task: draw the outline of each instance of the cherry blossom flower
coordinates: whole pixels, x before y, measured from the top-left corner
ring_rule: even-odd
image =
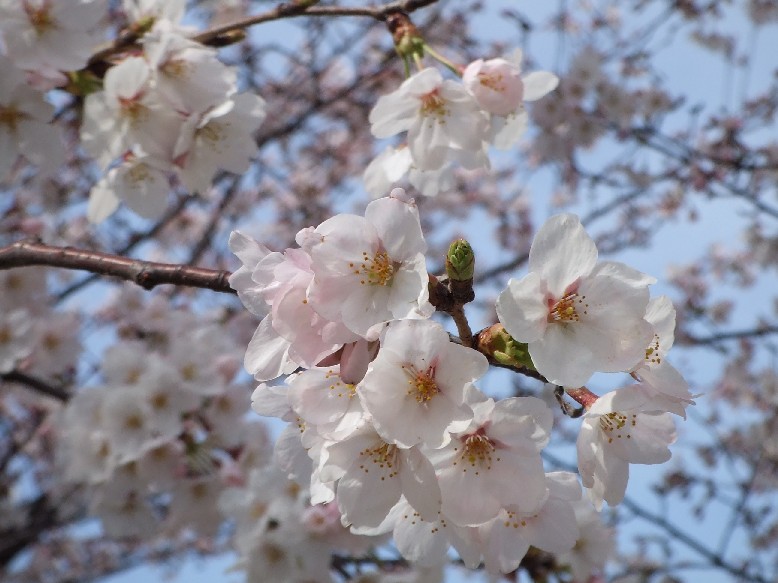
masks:
[[[499,58],[486,61],[480,59],[468,64],[463,73],[463,81],[466,88],[483,110],[490,114],[489,141],[498,148],[505,149],[510,147],[519,139],[526,129],[527,115],[522,102],[530,102],[538,100],[557,87],[559,80],[554,74],[544,71],[537,71],[521,77],[522,50],[517,49],[507,58]]]
[[[170,189],[168,175],[171,165],[165,160],[153,156],[128,153],[119,165],[114,167],[91,189],[87,213],[90,222],[97,223],[101,222],[116,211],[120,202],[124,203],[139,215],[146,218],[158,218],[165,210]]]
[[[221,169],[238,174],[244,173],[248,168],[253,154],[257,148],[253,136],[254,131],[260,126],[266,115],[264,99],[251,93],[244,93],[210,109],[201,115],[191,115],[183,125],[174,150],[174,157],[179,177],[190,192],[206,192],[217,170]]]
[[[36,336],[32,334],[34,320],[25,309],[17,309],[12,311],[0,313],[0,373],[5,373],[11,371],[19,360],[29,355],[33,350],[36,340]]]
[[[452,438],[451,442],[441,449],[427,452],[435,467],[442,496],[442,513],[460,526],[476,526],[496,517],[503,507],[515,507],[523,512],[532,512],[540,507],[546,495],[545,477],[539,451],[548,442],[552,421],[551,411],[542,400],[532,397],[504,399],[496,403],[490,398],[472,405],[475,417],[468,429]],[[521,489],[516,488],[516,483],[521,483]]]
[[[546,475],[547,498],[538,510],[528,512],[516,511],[509,507],[502,510],[497,517],[479,528],[479,538],[484,541],[483,548],[485,568],[489,573],[509,573],[517,569],[531,545],[549,553],[559,553],[568,551],[573,548],[579,535],[573,503],[581,498],[581,488],[574,474],[567,472],[554,472]]]
[[[178,111],[190,114],[201,113],[226,101],[238,90],[235,70],[218,61],[216,50],[193,41],[170,29],[157,26],[154,31],[144,36],[143,40],[144,52],[150,66],[154,71],[155,88],[163,99],[169,103]]]
[[[433,519],[440,509],[440,492],[432,465],[417,447],[403,449],[382,439],[368,422],[346,439],[327,445],[320,479],[325,482],[337,480],[337,500],[345,524],[372,527],[380,525],[394,505],[399,501],[401,495],[405,496],[416,510],[427,519]]]
[[[690,404],[694,404],[687,382],[677,370],[665,358],[674,341],[675,315],[675,309],[670,299],[666,296],[660,296],[649,301],[645,318],[654,328],[654,337],[646,350],[645,359],[632,371],[632,375],[643,383],[644,387],[653,393],[654,400],[659,409],[677,414],[682,417],[686,417],[685,408]]]
[[[102,40],[98,25],[105,15],[108,4],[106,0],[72,0],[67,2],[47,0],[0,0],[0,29],[8,55],[19,68],[29,70],[75,71],[85,66],[93,48]]]
[[[588,501],[584,499],[573,503],[579,536],[573,548],[569,551],[557,554],[557,561],[561,564],[570,566],[572,576],[575,581],[589,581],[592,576],[603,571],[606,562],[615,550],[615,533],[613,529],[605,526],[600,516]]]
[[[54,108],[43,100],[43,94],[29,87],[25,82],[23,73],[14,67],[8,58],[0,55],[0,183],[8,172],[20,154],[39,166],[42,174],[47,175],[54,171],[64,160],[64,150],[56,129],[48,124],[52,117]]]
[[[650,390],[639,384],[612,391],[598,398],[584,415],[577,441],[578,465],[583,484],[596,508],[601,509],[603,500],[612,505],[620,503],[625,495],[629,474],[629,463],[658,464],[666,462],[671,456],[668,446],[676,440],[675,426],[669,413],[662,412]]]
[[[172,156],[173,145],[182,123],[182,117],[165,104],[160,101],[151,84],[153,72],[143,57],[129,57],[107,71],[104,81],[104,91],[88,95],[84,107],[84,121],[81,128],[81,137],[84,147],[104,168],[124,153],[138,147],[145,153],[160,156]]]
[[[408,175],[408,182],[422,194],[426,196],[436,196],[442,191],[450,190],[454,186],[453,168],[452,164],[447,164],[438,170],[423,171],[414,166],[410,151],[406,146],[396,148],[389,146],[368,165],[363,175],[365,187],[369,194],[375,198],[382,196],[404,177]]]
[[[327,220],[306,236],[304,247],[310,252],[314,277],[308,293],[308,299],[318,313],[332,321],[341,321],[348,329],[365,338],[375,339],[383,323],[396,319],[429,317],[433,310],[428,301],[428,276],[426,271],[424,253],[426,246],[422,233],[417,209],[412,199],[406,199],[404,191],[395,188],[391,196],[373,201],[367,207],[364,217],[342,214]]]
[[[643,318],[649,298],[648,285],[656,280],[620,263],[612,262],[597,263],[598,253],[593,240],[586,233],[577,217],[569,213],[550,218],[538,232],[532,244],[529,257],[529,274],[520,280],[512,279],[498,298],[496,309],[500,321],[516,341],[528,343],[530,356],[538,371],[554,384],[576,387],[583,386],[595,371],[608,372],[629,371],[645,358],[645,350],[653,336],[652,326]]]
[[[370,414],[375,428],[384,439],[401,447],[406,448],[419,444],[435,449],[450,442],[450,434],[465,431],[472,418],[472,410],[464,403],[466,386],[482,376],[489,367],[485,357],[477,351],[450,342],[447,332],[437,323],[424,320],[403,320],[389,324],[382,336],[380,351],[356,391],[366,411]]]
[[[421,170],[437,170],[442,168],[453,152],[481,152],[486,135],[487,119],[476,103],[459,83],[444,79],[437,69],[427,68],[407,79],[396,91],[380,98],[371,112],[369,118],[373,135],[378,138],[386,138],[404,131],[408,132],[408,144],[415,166]]]

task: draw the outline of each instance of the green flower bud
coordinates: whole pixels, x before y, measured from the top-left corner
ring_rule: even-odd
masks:
[[[472,280],[474,272],[475,262],[475,257],[471,246],[465,239],[459,239],[451,243],[446,259],[446,273],[451,281],[465,281]]]

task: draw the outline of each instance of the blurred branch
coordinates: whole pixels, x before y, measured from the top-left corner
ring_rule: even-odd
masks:
[[[47,396],[52,397],[60,401],[65,402],[69,400],[70,394],[62,387],[52,385],[43,380],[19,371],[11,371],[11,372],[0,374],[0,379],[6,382],[10,382],[22,384],[38,392]]]
[[[146,289],[151,289],[159,285],[168,284],[207,289],[224,293],[236,293],[230,287],[228,282],[231,272],[224,270],[214,270],[183,265],[143,261],[95,251],[50,246],[36,241],[20,241],[0,249],[0,270],[33,265],[46,265],[60,268],[87,271],[102,275],[114,276],[137,284]]]
[[[399,0],[375,7],[357,7],[317,6],[315,1],[295,0],[294,1],[280,4],[275,8],[235,22],[215,27],[196,35],[191,39],[206,45],[220,46],[224,44],[224,39],[235,33],[257,24],[288,18],[307,16],[327,17],[346,16],[354,16],[369,17],[381,21],[385,20],[388,15],[395,12],[412,12],[420,8],[433,4],[439,0]],[[90,58],[86,68],[94,70],[99,69],[99,65],[115,55],[131,49],[137,45],[142,33],[132,28],[122,34],[109,45],[93,54]]]
[[[778,334],[778,326],[773,325],[771,326],[760,326],[750,329],[738,330],[715,333],[708,336],[697,336],[686,333],[681,333],[678,338],[679,344],[686,345],[708,345],[723,341],[762,337],[774,334]]]

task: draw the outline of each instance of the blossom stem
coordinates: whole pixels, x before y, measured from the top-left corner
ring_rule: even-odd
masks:
[[[460,77],[462,76],[464,68],[456,65],[451,61],[433,49],[429,45],[425,43],[424,46],[425,51],[432,57],[440,62],[448,68],[455,74]]]
[[[567,395],[580,404],[585,409],[589,409],[594,403],[598,399],[598,395],[594,394],[587,387],[583,386],[578,388],[564,388]]]

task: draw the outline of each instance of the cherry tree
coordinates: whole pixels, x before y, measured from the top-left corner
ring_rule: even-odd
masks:
[[[0,572],[7,581],[92,581],[145,564],[225,556],[246,581],[417,583],[449,580],[636,581],[724,580],[766,582],[778,576],[778,547],[775,320],[778,64],[763,39],[776,34],[778,9],[773,2],[718,0],[536,3],[403,0],[372,4],[302,0],[265,6],[238,0],[0,0]]]

